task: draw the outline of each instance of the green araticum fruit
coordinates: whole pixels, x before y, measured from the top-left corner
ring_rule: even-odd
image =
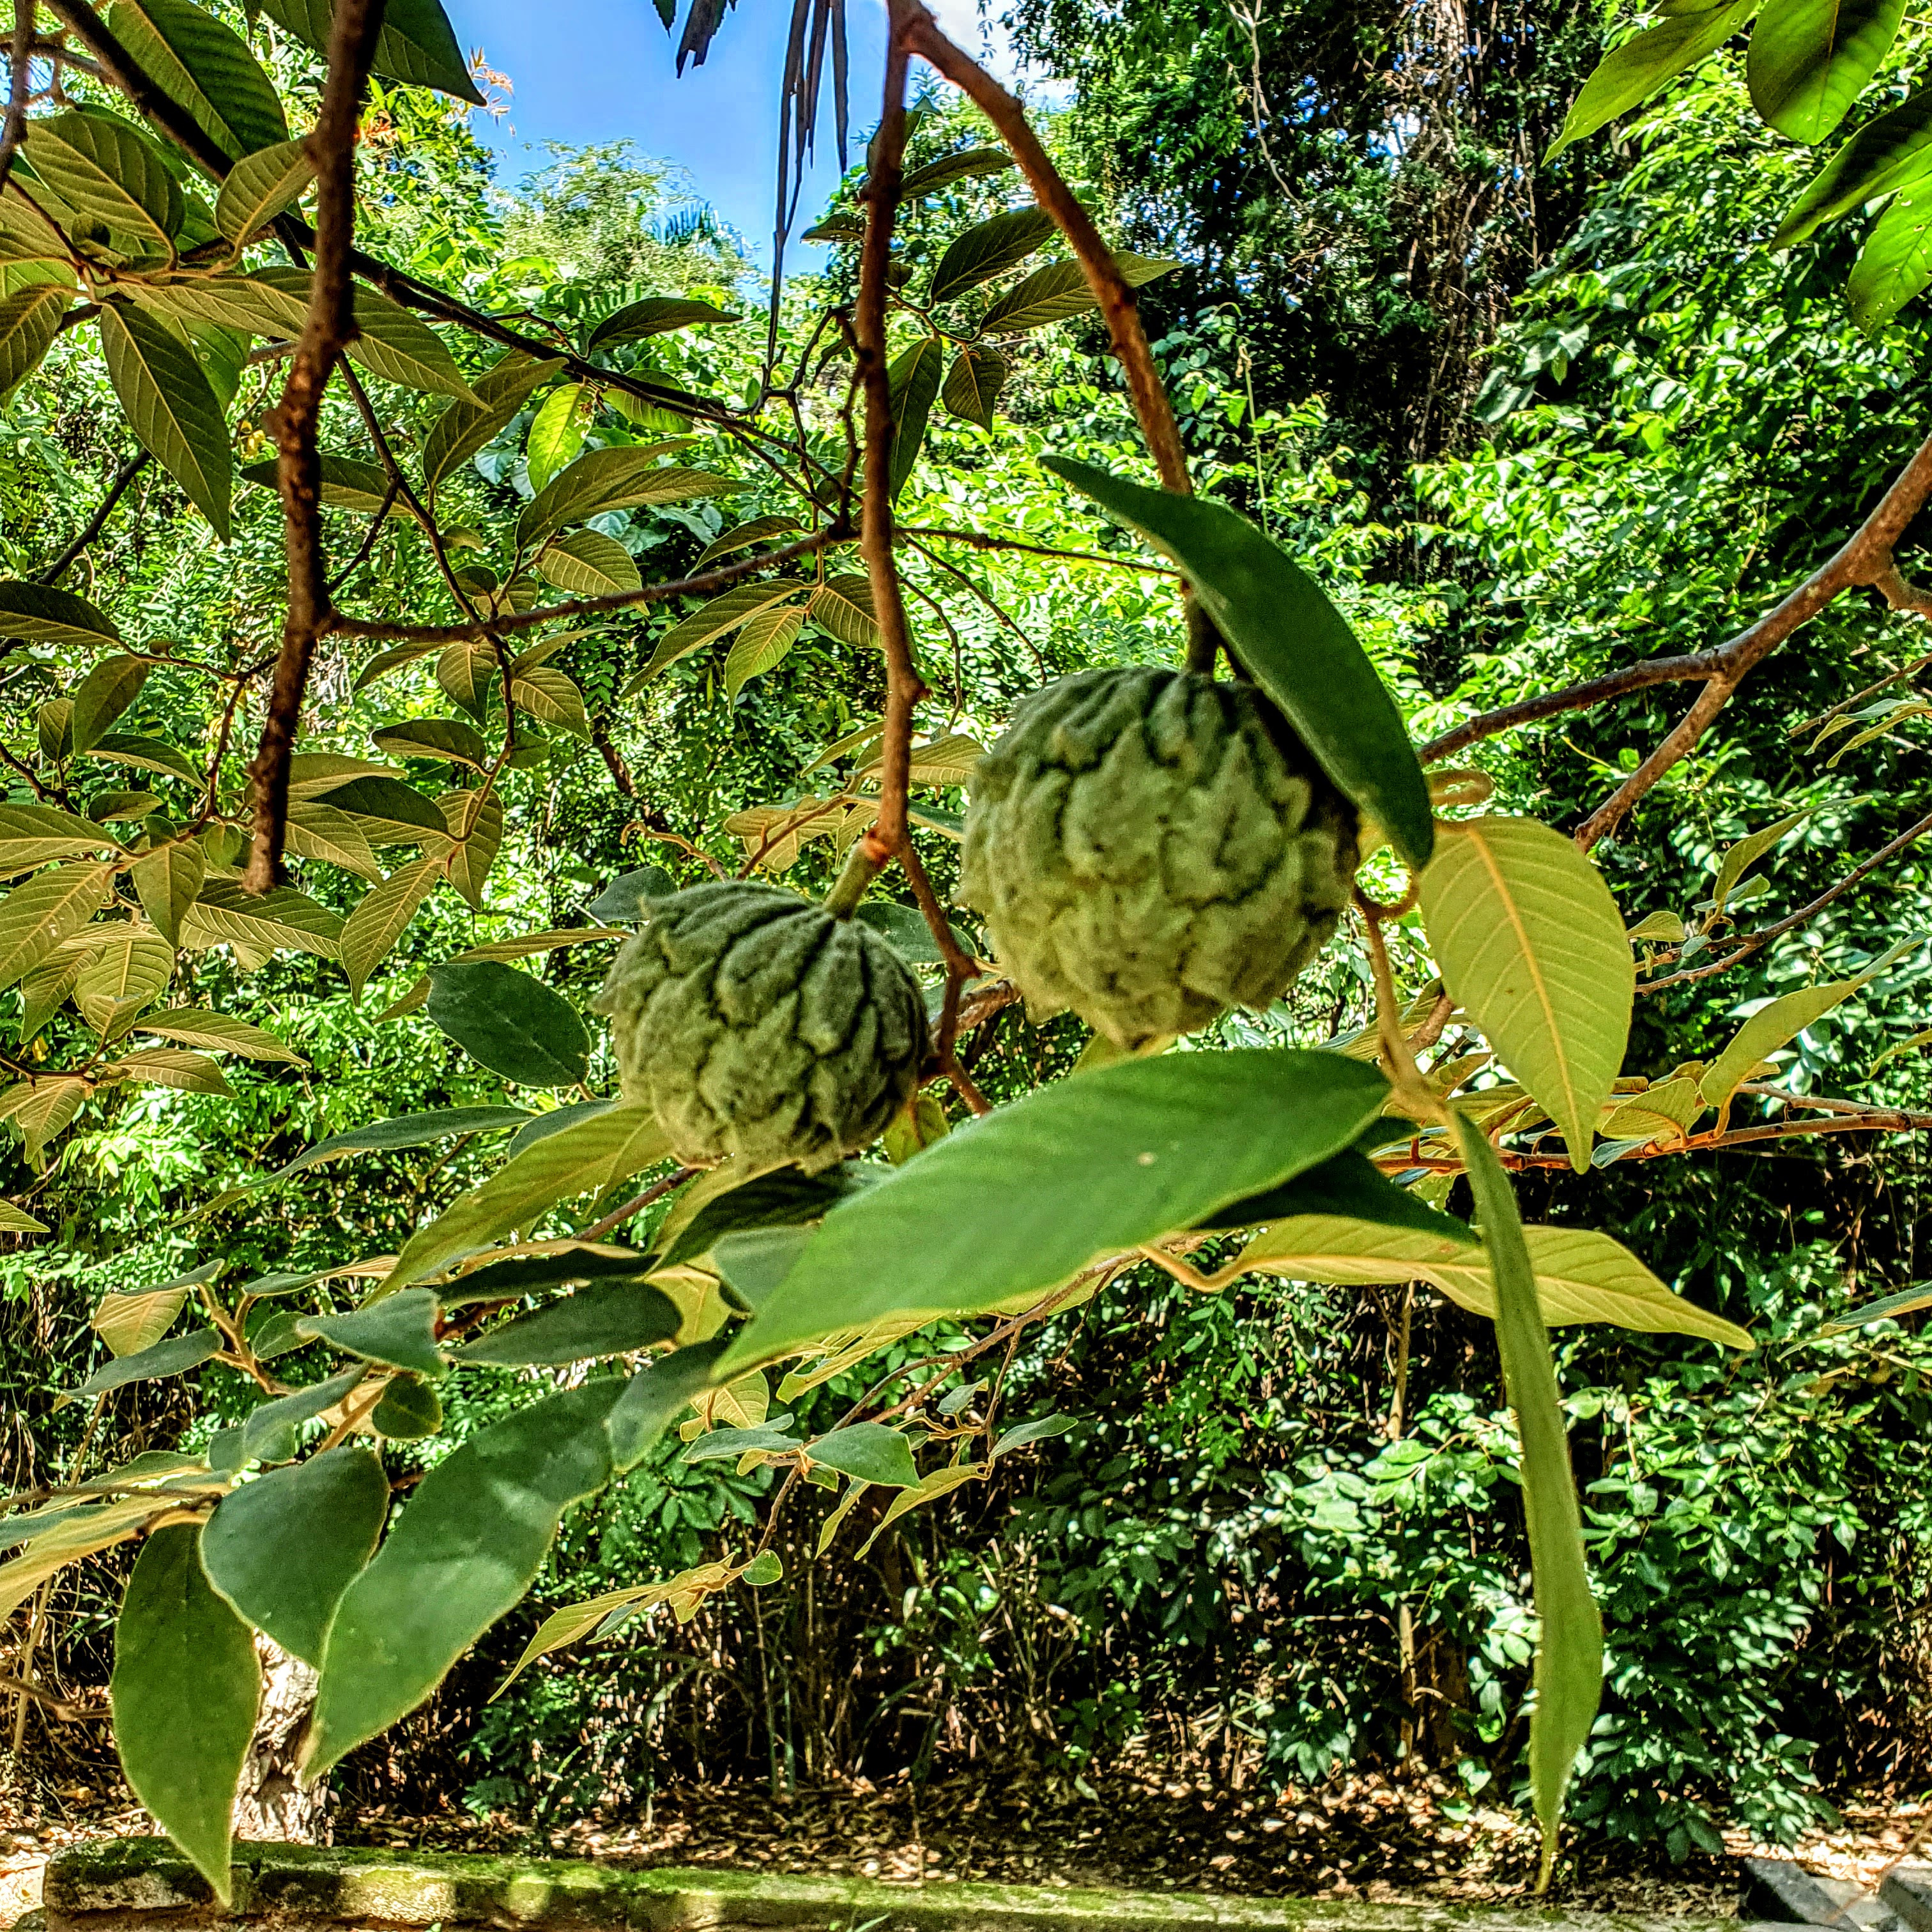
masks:
[[[680,1161],[698,1166],[735,1154],[758,1164],[795,1162],[810,1172],[828,1166],[875,1139],[914,1089],[928,1040],[922,988],[882,936],[781,888],[728,880],[699,886],[650,903],[646,922],[616,958],[596,1005],[610,1016],[624,1096],[650,1106]]]
[[[1264,1006],[1291,985],[1329,938],[1347,901],[1358,859],[1356,816],[1285,722],[1247,687],[1170,668],[1133,667],[1077,673],[1031,694],[977,770],[966,820],[960,897],[983,914],[1000,964],[1038,1014],[1070,1008],[1115,1043],[1129,1049],[1202,1027],[1232,1006]]]

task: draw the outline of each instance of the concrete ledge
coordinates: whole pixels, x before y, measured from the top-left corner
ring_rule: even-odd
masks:
[[[625,1869],[586,1862],[255,1844],[236,1846],[233,1906],[224,1912],[202,1880],[164,1838],[114,1839],[66,1851],[50,1862],[44,1887],[46,1932],[330,1932],[340,1925],[380,1932],[487,1927],[500,1932],[740,1932],[740,1928],[796,1928],[805,1932],[1739,1932],[1736,1921],[1492,1910],[1422,1902],[1384,1904],[1329,1898],[1272,1898],[949,1882],[917,1886],[852,1878],[686,1868]]]

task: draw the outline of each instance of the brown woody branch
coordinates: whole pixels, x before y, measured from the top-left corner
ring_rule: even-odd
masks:
[[[27,130],[26,113],[31,90],[31,63],[34,46],[34,0],[14,0],[15,13],[9,52],[10,90],[4,124],[0,126],[0,190],[4,190]]]
[[[1932,831],[1932,814],[1927,814],[1806,905],[1774,923],[1733,939],[1732,952],[1708,964],[1681,970],[1640,986],[1639,992],[1650,994],[1666,986],[1706,978],[1729,969],[1785,934],[1803,925],[1882,866]],[[1662,956],[1661,963],[1682,956],[1680,947]]]
[[[287,610],[261,742],[249,771],[254,791],[254,843],[244,883],[250,891],[263,893],[281,880],[290,764],[315,647],[333,618],[322,536],[319,435],[324,389],[344,349],[355,334],[350,254],[355,219],[355,146],[370,64],[383,18],[382,0],[336,0],[329,35],[327,73],[317,122],[307,145],[316,170],[317,230],[308,316],[272,426],[278,446],[278,480],[284,506],[288,581]]]
[[[986,551],[1019,553],[1056,560],[1095,562],[1137,573],[1179,578],[1182,574],[1173,566],[1101,553],[1036,544],[1006,537],[967,530],[926,526],[901,526],[898,532],[902,537],[956,542]]]

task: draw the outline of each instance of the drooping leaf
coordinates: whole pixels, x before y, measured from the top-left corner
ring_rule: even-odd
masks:
[[[204,782],[204,774],[186,754],[166,741],[146,734],[110,730],[103,733],[85,754],[179,779],[197,788]]]
[[[938,392],[946,359],[946,344],[938,336],[921,338],[893,360],[888,370],[892,430],[890,490],[895,502],[902,493],[914,467],[923,440],[932,405]]]
[[[717,1364],[728,1343],[722,1337],[687,1345],[630,1378],[610,1413],[607,1426],[614,1472],[623,1474],[637,1466],[693,1400],[712,1387],[718,1378]]]
[[[1745,68],[1753,104],[1766,122],[1791,138],[1808,144],[1821,141],[1836,128],[1888,52],[1903,18],[1904,0],[1768,0],[1753,29]]]
[[[497,1366],[557,1365],[638,1351],[674,1338],[682,1323],[680,1312],[668,1297],[644,1281],[620,1279],[593,1282],[532,1312],[525,1314],[452,1351],[452,1358],[460,1364],[486,1364]]]
[[[1056,232],[1052,217],[1037,207],[1028,207],[991,218],[964,231],[947,247],[934,272],[927,300],[934,304],[950,301],[1013,267],[1037,250]]]
[[[563,366],[561,359],[537,360],[513,350],[478,377],[472,388],[474,400],[454,400],[436,418],[424,437],[421,457],[426,488],[432,499],[439,486],[455,466],[491,440],[512,421],[529,396]]]
[[[188,0],[114,0],[106,10],[106,24],[141,67],[232,160],[288,140],[286,121],[274,84],[240,37],[211,14]]]
[[[66,1396],[68,1400],[77,1400],[102,1394],[132,1382],[182,1374],[210,1359],[221,1347],[220,1336],[212,1330],[198,1330],[164,1340],[104,1365]]]
[[[478,1636],[522,1599],[544,1558],[564,1509],[608,1484],[613,1468],[606,1421],[625,1384],[608,1378],[553,1396],[496,1422],[469,1438],[428,1472],[382,1548],[344,1593],[330,1630],[303,1768],[311,1780],[421,1702]]]
[[[673,297],[652,297],[633,302],[597,322],[587,338],[586,347],[592,351],[622,342],[643,339],[656,334],[704,324],[729,324],[741,319],[700,299]]]
[[[908,202],[962,180],[1004,172],[1017,165],[1004,148],[980,147],[966,149],[906,172],[901,183],[901,200]]]
[[[1236,657],[1284,715],[1339,790],[1383,829],[1412,869],[1426,866],[1433,848],[1434,823],[1426,782],[1396,706],[1351,628],[1318,585],[1257,526],[1226,506],[1135,484],[1068,459],[1046,458],[1045,466],[1142,533],[1180,566]]]
[[[1010,371],[1007,357],[990,348],[970,344],[959,350],[946,376],[940,398],[946,407],[955,416],[988,430],[992,427],[996,400]]]
[[[142,1803],[208,1881],[224,1906],[230,1900],[230,1820],[260,1704],[260,1668],[248,1628],[208,1582],[199,1553],[200,1528],[180,1523],[159,1528],[149,1535],[134,1569],[116,1628],[115,1660],[110,1688],[115,1739],[129,1784]]]
[[[98,320],[102,350],[116,393],[134,435],[178,484],[225,541],[229,534],[232,464],[230,441],[221,406],[192,351],[181,338],[135,306],[109,302]]]
[[[1496,1327],[1505,1384],[1521,1444],[1521,1475],[1540,1632],[1534,1671],[1536,1706],[1531,1720],[1529,1752],[1533,1801],[1544,1835],[1542,1882],[1546,1882],[1554,1857],[1564,1795],[1576,1756],[1586,1744],[1601,1698],[1604,1633],[1584,1562],[1580,1517],[1553,1362],[1511,1184],[1484,1134],[1465,1117],[1456,1123],[1478,1215],[1495,1270],[1498,1309]]]
[[[0,400],[4,400],[39,364],[58,334],[60,320],[74,303],[74,290],[56,283],[38,282],[0,297]]]
[[[727,698],[735,700],[746,683],[776,667],[789,653],[802,626],[806,613],[800,606],[793,604],[760,610],[746,621],[727,658],[724,672]]]
[[[500,1132],[524,1125],[531,1117],[525,1109],[490,1106],[435,1109],[400,1116],[327,1137],[266,1177],[274,1183],[342,1154],[361,1151],[400,1151],[461,1135]]]
[[[980,322],[982,332],[989,334],[1017,333],[1049,325],[1099,309],[1083,267],[1076,262],[1052,262],[1034,272],[991,305]],[[1130,288],[1138,288],[1180,267],[1178,261],[1123,251],[1115,254],[1115,265]]]
[[[1900,105],[1874,117],[1848,137],[1802,193],[1772,239],[1774,248],[1788,248],[1809,238],[1820,226],[1869,202],[1917,182],[1932,162],[1932,88],[1912,94]]]
[[[530,482],[533,490],[540,490],[581,452],[585,438],[590,395],[584,383],[568,383],[552,390],[536,411],[526,434],[526,453]]]
[[[735,586],[675,624],[660,638],[648,664],[627,688],[634,690],[680,658],[726,636],[755,614],[780,602],[798,596],[805,586],[794,580],[774,580]]]
[[[82,862],[57,866],[36,874],[0,898],[0,987],[17,982],[93,916],[110,892],[114,867]]]
[[[518,1227],[526,1228],[560,1201],[610,1187],[665,1158],[668,1145],[650,1110],[640,1104],[625,1102],[531,1145],[488,1180],[462,1196],[433,1222],[412,1235],[376,1294],[380,1297],[426,1279]]]
[[[202,1534],[202,1559],[210,1582],[233,1610],[290,1653],[320,1668],[330,1625],[344,1592],[372,1556],[389,1508],[390,1487],[379,1460],[366,1449],[345,1447],[265,1474],[223,1498]]]
[[[178,839],[158,847],[136,861],[132,868],[132,880],[143,908],[152,923],[171,946],[178,944],[182,922],[200,894],[206,880],[206,854],[198,842]]]
[[[472,79],[440,0],[388,0],[372,62],[372,72],[383,78],[434,88],[480,108],[486,104]],[[330,0],[260,0],[260,10],[318,52],[327,53],[332,12]]]
[[[916,1488],[920,1479],[905,1434],[881,1423],[863,1422],[847,1425],[808,1442],[806,1445],[807,1456],[814,1463],[842,1472],[856,1481],[903,1489]]]
[[[304,1065],[303,1058],[262,1028],[226,1014],[192,1009],[179,1009],[145,1016],[137,1023],[135,1030],[154,1034],[191,1046],[236,1053],[253,1060]]]
[[[136,1012],[160,995],[173,972],[174,950],[156,933],[146,931],[131,922],[116,922],[111,928],[87,928],[82,936],[93,940],[74,988],[74,1001],[89,1027],[110,1040],[124,1030]]]
[[[214,208],[215,220],[224,236],[238,244],[267,225],[300,197],[314,177],[315,168],[305,140],[280,141],[243,157],[223,180]]]
[[[1345,1148],[1380,1111],[1388,1088],[1375,1070],[1331,1054],[1252,1049],[1130,1061],[1039,1090],[952,1134],[830,1213],[794,1267],[735,1342],[723,1366],[729,1372],[770,1360],[833,1330],[902,1313],[970,1313],[1054,1287],[1101,1257],[1132,1250],[1222,1205],[1284,1181]]]
[[[583,529],[551,539],[537,555],[533,566],[545,580],[573,596],[587,597],[608,596],[640,589],[643,580],[635,560],[622,544],[596,530]]]
[[[1634,998],[1635,966],[1621,916],[1600,872],[1568,838],[1533,820],[1487,816],[1440,827],[1435,860],[1420,878],[1424,924],[1447,988],[1563,1132],[1574,1168],[1586,1172],[1597,1121],[1621,1067]]]
[[[134,126],[100,110],[74,110],[35,119],[26,149],[34,175],[68,209],[100,222],[140,254],[167,255],[182,226],[185,209],[181,192],[157,146]]]
[[[457,718],[432,718],[413,719],[376,729],[370,736],[379,749],[398,758],[428,758],[448,760],[479,770],[488,762],[488,752],[485,742],[472,727]]]
[[[1732,4],[1674,14],[1624,41],[1606,56],[1591,75],[1570,109],[1562,130],[1544,158],[1546,166],[1570,145],[1591,134],[1650,97],[1681,74],[1686,72],[1718,50],[1750,20],[1762,0],[1732,0]]]
[[[725,532],[706,546],[696,560],[694,570],[701,572],[711,564],[748,549],[755,548],[769,539],[797,532],[802,526],[796,518],[781,514],[761,517]]]
[[[344,922],[332,911],[294,888],[276,888],[262,895],[250,895],[232,881],[212,877],[205,882],[200,896],[181,922],[181,944],[197,950],[224,943],[268,953],[284,950],[309,952],[326,958],[335,958]]]
[[[1932,280],[1932,181],[1910,182],[1894,194],[1888,206],[1870,232],[1846,282],[1846,298],[1855,320],[1868,333],[1876,333]],[[1886,724],[1848,741],[1838,756],[1888,728]]]
[[[140,1084],[160,1085],[190,1092],[232,1096],[218,1063],[198,1052],[178,1048],[154,1048],[122,1054],[103,1070],[103,1078],[113,1076]]]
[[[38,642],[95,650],[121,643],[120,634],[110,619],[88,600],[56,587],[19,582],[0,582],[0,634]]]
[[[146,680],[150,667],[143,660],[122,652],[103,658],[96,662],[74,696],[70,726],[70,740],[76,753],[89,750],[134,702]]]
[[[1699,1084],[1706,1104],[1720,1108],[1756,1066],[1868,983],[1870,972],[1850,978],[1797,990],[1772,1000],[1744,1022],[1721,1053],[1706,1066]]]
[[[584,523],[598,515],[648,505],[664,505],[735,493],[741,486],[735,479],[681,466],[660,464],[656,449],[644,446],[592,450],[578,458],[523,507],[517,527],[518,542],[527,548],[572,524]]]

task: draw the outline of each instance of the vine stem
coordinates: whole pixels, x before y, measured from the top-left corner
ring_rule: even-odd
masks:
[[[337,0],[330,28],[327,72],[317,122],[307,145],[316,170],[316,229],[313,280],[308,314],[272,425],[278,448],[278,477],[284,514],[289,602],[262,737],[249,773],[254,794],[254,841],[244,884],[250,892],[263,893],[281,881],[290,765],[314,651],[333,617],[322,535],[319,436],[323,392],[345,345],[355,334],[350,258],[355,219],[355,145],[368,72],[383,18],[382,0]]]

